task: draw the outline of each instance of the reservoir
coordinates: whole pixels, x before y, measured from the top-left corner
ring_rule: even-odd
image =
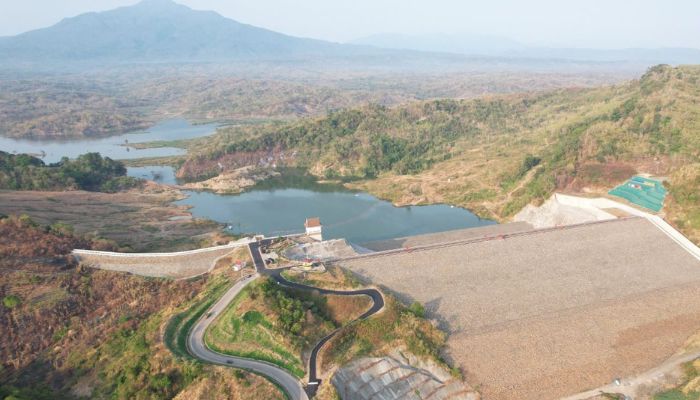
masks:
[[[482,219],[465,209],[444,205],[396,207],[390,203],[363,192],[354,192],[338,187],[319,185],[315,188],[308,185],[302,188],[281,186],[273,188],[265,187],[253,189],[238,195],[220,195],[208,192],[187,192],[188,198],[177,203],[193,207],[190,211],[197,217],[206,218],[227,224],[231,233],[261,233],[267,236],[275,236],[303,232],[305,217],[320,217],[323,227],[323,239],[344,238],[357,244],[371,241],[495,224],[494,221]]]
[[[189,206],[194,217],[210,219],[227,225],[232,233],[260,233],[270,236],[282,235],[302,232],[305,217],[321,217],[324,239],[345,238],[352,242],[357,243],[494,224],[494,221],[481,219],[466,209],[444,205],[397,207],[366,193],[350,191],[339,185],[318,184],[310,177],[297,174],[260,183],[250,190],[238,195],[222,195],[209,192],[183,191],[189,197],[176,203]],[[23,140],[0,137],[0,150],[21,153],[45,153],[44,162],[49,163],[58,161],[64,156],[74,158],[87,152],[97,152],[114,159],[131,159],[185,154],[185,149],[167,147],[138,150],[124,146],[127,142],[132,143],[195,138],[209,135],[215,132],[217,124],[194,125],[183,119],[164,120],[147,130],[99,139],[84,139],[69,141],[45,141]],[[176,185],[175,172],[170,166],[127,167],[129,176],[151,180],[168,185]]]
[[[297,177],[291,178],[274,179],[262,183],[243,193],[236,195],[223,195],[210,192],[183,191],[189,197],[176,203],[191,207],[190,212],[196,217],[209,219],[228,225],[231,232],[238,234],[263,233],[268,237],[302,232],[305,218],[317,216],[322,219],[324,239],[345,238],[354,243],[359,243],[448,230],[468,228],[494,224],[494,221],[481,219],[466,209],[444,205],[397,207],[366,193],[350,191],[339,185],[317,184],[309,177]],[[128,167],[128,175],[167,184],[176,184],[175,175],[172,167]]]
[[[206,136],[214,133],[219,125],[215,123],[203,124],[192,124],[184,119],[168,119],[160,122],[147,130],[130,132],[120,135],[101,138],[86,138],[66,140],[37,140],[0,137],[0,150],[10,153],[27,153],[37,155],[43,152],[44,156],[40,158],[47,164],[57,162],[63,157],[75,158],[79,155],[89,152],[98,152],[102,155],[114,159],[131,159],[182,155],[186,153],[184,149],[169,147],[138,149],[127,146],[131,144],[165,140],[175,140],[188,139]]]

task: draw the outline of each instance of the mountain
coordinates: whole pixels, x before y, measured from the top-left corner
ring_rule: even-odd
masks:
[[[5,60],[20,61],[67,61],[172,62],[283,59],[296,59],[311,56],[323,56],[363,51],[360,46],[350,46],[316,40],[293,37],[238,22],[224,17],[212,11],[197,11],[169,0],[145,0],[135,5],[98,13],[92,12],[65,19],[53,26],[24,33],[16,36],[0,38],[0,57]],[[364,49],[371,53],[377,50]]]
[[[566,60],[596,62],[629,62],[649,65],[662,63],[675,64],[695,64],[700,63],[700,50],[689,48],[638,48],[616,49],[568,48],[556,48],[527,46],[514,40],[497,36],[456,34],[449,35],[442,34],[409,35],[399,34],[378,34],[354,40],[349,43],[360,45],[371,46],[386,49],[397,49],[460,54],[469,55],[477,55],[508,58]]]

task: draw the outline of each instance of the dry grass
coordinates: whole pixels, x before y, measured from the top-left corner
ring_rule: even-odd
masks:
[[[350,290],[355,289],[359,286],[359,283],[355,277],[342,268],[326,265],[327,271],[324,273],[315,273],[299,272],[290,270],[283,272],[284,277],[291,281],[326,289]]]
[[[370,308],[371,304],[371,299],[366,296],[351,296],[353,297],[343,296],[330,295],[325,296],[326,300],[325,311],[336,325],[344,325],[355,319]]]
[[[121,245],[124,250],[145,251],[193,249],[217,239],[211,233],[217,229],[218,225],[212,222],[192,219],[173,220],[173,217],[191,217],[185,208],[170,203],[181,196],[179,192],[155,185],[149,185],[143,190],[124,192],[111,194],[79,191],[59,192],[13,191],[0,191],[0,213],[17,215],[26,214],[41,224],[51,224],[59,221],[74,226],[76,233],[114,240]]]
[[[179,393],[174,399],[177,400],[240,400],[253,399],[286,400],[285,395],[275,386],[264,378],[260,376],[244,371],[240,370],[233,371],[229,368],[211,366],[211,371],[208,375],[198,379]]]
[[[248,267],[252,267],[252,260],[247,246],[244,246],[237,248],[227,255],[221,258],[217,261],[215,265],[215,269],[220,270],[231,270],[234,263],[238,261],[245,262]]]

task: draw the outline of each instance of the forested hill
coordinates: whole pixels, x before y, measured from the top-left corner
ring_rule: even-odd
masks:
[[[291,165],[303,167],[321,177],[359,180],[354,184],[401,204],[443,202],[469,207],[486,216],[507,218],[532,201],[540,201],[558,189],[580,190],[584,187],[605,188],[622,180],[637,171],[670,177],[671,198],[668,210],[677,225],[700,229],[700,107],[700,67],[690,66],[675,68],[663,65],[652,68],[638,80],[623,85],[593,89],[560,90],[543,94],[495,96],[472,100],[443,100],[415,103],[394,108],[373,106],[331,113],[323,118],[252,128],[232,128],[201,144],[180,170],[180,175],[191,178],[209,176],[219,173],[219,163],[226,169],[248,164]]]
[[[141,181],[135,178],[126,176],[127,170],[121,162],[102,156],[98,153],[86,153],[73,160],[65,158],[58,163],[46,165],[43,161],[30,155],[22,154],[16,155],[0,151],[0,189],[11,190],[80,190],[112,192],[133,187],[139,185]]]

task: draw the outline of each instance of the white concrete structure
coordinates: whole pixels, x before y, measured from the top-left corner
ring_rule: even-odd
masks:
[[[177,279],[187,279],[210,272],[215,266],[218,260],[226,256],[236,249],[246,246],[254,240],[245,238],[225,245],[178,252],[160,253],[121,253],[101,251],[76,249],[71,253],[83,264],[95,268],[123,272],[127,272],[138,275],[154,277],[165,277]]]
[[[305,222],[305,227],[306,235],[317,241],[322,241],[322,226],[319,217],[313,217],[311,218],[307,218]]]

